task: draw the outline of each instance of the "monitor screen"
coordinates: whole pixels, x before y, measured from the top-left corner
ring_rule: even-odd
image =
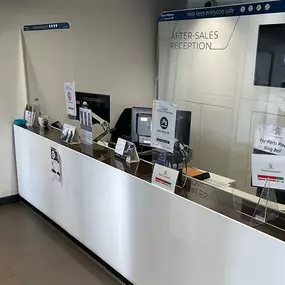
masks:
[[[104,120],[108,122],[110,122],[110,96],[107,95],[95,94],[80,92],[76,92],[76,101],[78,118],[76,119],[79,119],[79,107],[81,107],[83,102],[87,103],[89,109],[91,109],[93,113],[94,113],[100,117]]]
[[[151,142],[150,138],[151,136],[151,130],[152,112],[152,108],[134,107],[132,109],[132,132],[131,134],[132,142],[142,145],[149,146]]]
[[[176,126],[175,137],[176,139],[184,144],[189,146],[190,144],[190,139],[191,119],[191,112],[189,111],[177,110],[176,119]]]
[[[285,24],[273,24],[271,25],[260,25],[259,30],[257,50],[255,71],[255,75],[254,84],[260,86],[276,87],[285,88]]]

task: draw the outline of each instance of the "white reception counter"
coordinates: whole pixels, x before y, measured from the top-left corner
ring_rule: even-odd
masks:
[[[174,194],[165,191],[131,174],[122,171],[112,166],[67,147],[53,140],[14,125],[15,145],[19,192],[22,197],[51,219],[130,281],[135,284],[150,285],[242,285],[268,285],[283,284],[285,263],[285,243],[280,240]],[[62,184],[52,180],[50,153],[51,145],[60,153],[62,164]]]

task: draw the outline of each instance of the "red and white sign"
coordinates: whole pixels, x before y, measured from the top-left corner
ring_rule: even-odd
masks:
[[[170,191],[174,193],[178,176],[179,172],[176,170],[172,169],[156,164],[155,164],[152,177],[152,184],[153,184],[162,188],[166,190]]]
[[[70,115],[76,117],[77,113],[76,106],[75,86],[75,82],[65,82],[64,84],[65,102],[66,100],[67,115]]]

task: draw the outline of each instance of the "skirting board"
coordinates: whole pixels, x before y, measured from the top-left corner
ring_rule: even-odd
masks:
[[[3,206],[18,202],[20,201],[20,197],[19,194],[14,195],[1,198],[0,199],[0,206]]]
[[[110,274],[121,282],[122,284],[127,285],[132,285],[132,283],[119,273],[103,260],[85,246],[72,236],[56,223],[47,216],[44,214],[23,198],[19,196],[19,200],[17,201],[20,201],[31,209],[39,215],[70,240],[86,253],[101,266]]]

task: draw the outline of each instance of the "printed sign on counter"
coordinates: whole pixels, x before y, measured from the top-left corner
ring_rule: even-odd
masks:
[[[175,139],[176,117],[176,109],[175,105],[169,102],[163,101],[155,100],[153,104],[152,125],[151,142],[151,146],[155,148],[161,149],[165,151],[173,153]]]
[[[166,190],[170,191],[174,193],[177,180],[179,172],[173,169],[168,168],[160,165],[159,164],[155,164],[152,177],[152,184],[153,184],[162,188]]]
[[[274,154],[279,155],[285,155],[285,128],[277,127],[279,126],[269,125],[258,125],[255,132],[254,148],[265,152]]]
[[[66,100],[67,115],[73,116],[75,117],[77,116],[76,103],[75,86],[75,82],[65,82],[64,84],[65,102]]]
[[[252,154],[252,185],[258,187],[266,187],[274,189],[285,190],[285,182],[284,184],[285,176],[285,156],[270,155]]]

